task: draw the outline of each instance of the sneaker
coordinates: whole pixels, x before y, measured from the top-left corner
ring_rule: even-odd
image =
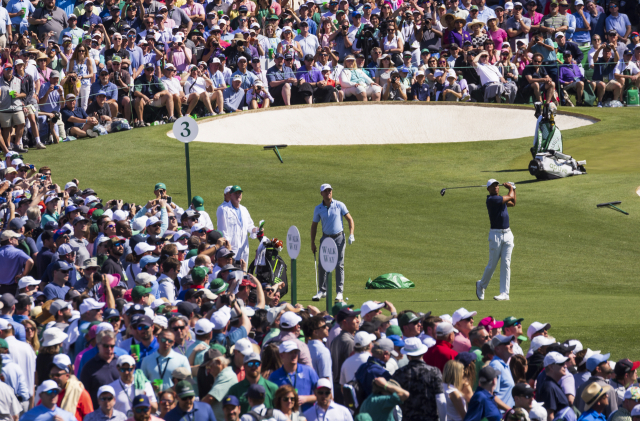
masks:
[[[15,152],[22,153],[27,153],[28,151],[27,149],[23,149],[22,147],[18,145],[14,145],[12,150]]]
[[[96,138],[98,135],[98,133],[91,129],[88,129],[86,132],[88,137],[92,138]]]
[[[480,285],[481,280],[480,280],[476,282],[476,294],[478,299],[480,300],[484,300],[484,290]]]
[[[602,108],[603,107],[602,102],[598,102],[597,106],[598,108]]]
[[[77,140],[77,138],[73,136],[69,136],[67,137],[68,141],[72,141]]]
[[[214,116],[217,114],[213,113],[206,113],[204,116],[204,118]]]
[[[167,119],[167,123],[174,123],[177,119],[174,117],[172,116]]]
[[[339,292],[336,294],[335,301],[343,301],[343,293]]]
[[[326,292],[319,292],[314,296],[312,297],[312,301],[318,301],[323,298],[326,298]]]
[[[501,301],[508,301],[509,299],[509,295],[506,293],[501,293],[500,295],[496,296],[494,296],[494,300]]]
[[[46,149],[46,146],[41,143],[42,142],[37,142],[36,145],[36,149]]]
[[[468,102],[470,100],[470,96],[467,94],[465,94],[460,100],[460,102]]]

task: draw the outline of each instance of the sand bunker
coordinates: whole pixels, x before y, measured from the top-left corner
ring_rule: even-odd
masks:
[[[325,145],[394,144],[466,142],[509,139],[533,136],[535,121],[532,109],[483,106],[455,105],[434,105],[403,103],[363,104],[359,102],[336,105],[286,108],[277,108],[261,111],[253,111],[224,116],[200,123],[198,137],[194,140],[202,142],[265,145],[279,144],[320,146]],[[595,120],[584,117],[559,114],[555,120],[562,131],[593,124]]]

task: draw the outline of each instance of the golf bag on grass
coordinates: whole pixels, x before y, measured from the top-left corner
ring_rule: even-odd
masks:
[[[283,245],[281,241],[276,238],[272,240],[266,240],[261,243],[258,250],[258,262],[255,260],[252,261],[247,272],[252,274],[263,284],[275,285],[280,283],[284,283],[284,287],[280,289],[281,298],[288,293],[288,285],[287,266],[285,262],[279,255]],[[261,256],[264,251],[264,257]]]
[[[533,158],[528,167],[530,174],[541,180],[545,180],[561,178],[577,175],[586,174],[584,167],[587,161],[577,161],[570,156],[563,153],[563,145],[561,132],[555,123],[554,115],[555,113],[555,107],[551,110],[549,104],[536,103],[535,106],[536,111],[535,116],[537,120],[533,146],[530,150]]]

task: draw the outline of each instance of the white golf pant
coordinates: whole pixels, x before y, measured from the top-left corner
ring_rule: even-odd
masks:
[[[510,270],[511,256],[514,245],[514,237],[510,229],[490,229],[488,241],[490,245],[490,249],[489,260],[481,280],[480,284],[483,289],[487,288],[497,266],[499,260],[501,261],[500,272],[500,293],[506,293],[508,296],[510,289]]]

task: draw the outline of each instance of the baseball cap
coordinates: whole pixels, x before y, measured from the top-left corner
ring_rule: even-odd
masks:
[[[332,188],[330,184],[322,184],[320,188],[320,192],[322,192],[327,189],[331,189],[332,191]]]
[[[378,303],[374,301],[366,301],[361,307],[361,317],[365,317],[370,312],[378,310],[384,307],[386,305],[383,303]]]
[[[499,182],[495,179],[489,179],[487,182],[486,187],[490,187],[492,185],[498,183],[499,185]]]
[[[595,370],[596,367],[602,363],[607,361],[609,359],[610,355],[610,354],[595,354],[588,358],[586,364],[587,370],[591,372]]]
[[[458,333],[458,330],[454,328],[452,324],[447,322],[442,322],[437,325],[436,332],[436,336],[440,336],[440,337],[448,335],[452,333],[453,332]]]
[[[415,314],[416,313],[410,312],[406,312],[400,317],[398,321],[398,325],[401,327],[409,324],[414,323],[420,320],[420,317]]]
[[[454,325],[460,321],[463,320],[470,318],[476,315],[478,313],[474,311],[472,313],[464,308],[460,308],[453,313],[452,320]]]
[[[622,359],[617,362],[615,366],[614,371],[617,377],[621,377],[628,372],[637,370],[640,366],[640,361],[636,361],[634,362],[628,359]]]
[[[513,316],[509,316],[503,320],[504,325],[502,326],[506,327],[510,327],[513,326],[518,323],[522,323],[523,320],[524,322],[524,318],[517,318]]]
[[[360,313],[360,309],[354,310],[349,307],[345,307],[340,310],[336,316],[336,319],[338,323],[340,323],[346,319],[350,317],[358,316]]]
[[[222,402],[223,406],[229,405],[236,406],[234,407],[240,406],[240,404],[238,398],[232,395],[229,395],[225,397]]]
[[[563,355],[558,352],[552,351],[553,352],[548,352],[543,361],[544,367],[546,367],[553,364],[560,364],[565,363],[568,359],[568,357],[564,357]]]
[[[390,352],[394,351],[395,342],[391,339],[389,338],[383,338],[378,340],[374,343],[373,350],[378,349],[386,352]],[[404,346],[404,341],[403,344]]]
[[[372,342],[376,340],[376,336],[373,334],[364,331],[360,331],[356,333],[354,338],[355,346],[359,348],[365,347],[371,344],[371,342]]]
[[[297,344],[296,342],[292,340],[282,342],[279,346],[279,352],[282,353],[287,353],[299,349]]]
[[[534,322],[528,327],[527,332],[527,337],[531,340],[533,335],[537,333],[542,330],[547,330],[551,328],[551,324],[545,324],[535,321],[537,322]]]
[[[491,381],[499,376],[499,372],[492,367],[490,366],[486,366],[479,371],[478,378],[479,382],[483,382],[485,383]]]
[[[494,348],[499,345],[511,343],[514,339],[514,335],[507,336],[499,334],[495,336],[494,336],[491,341],[491,347]]]
[[[140,407],[150,407],[150,403],[149,398],[145,395],[139,395],[135,396],[132,402],[132,408],[134,409]]]
[[[524,382],[522,382],[515,385],[512,390],[512,396],[525,397],[529,398],[534,396],[534,389],[528,384]]]

